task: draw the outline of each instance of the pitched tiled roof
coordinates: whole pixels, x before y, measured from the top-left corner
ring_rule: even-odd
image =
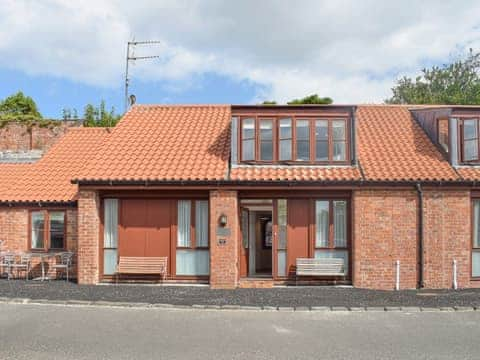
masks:
[[[473,167],[461,167],[457,168],[457,171],[462,178],[463,179],[467,181],[476,181],[480,182],[480,169],[479,167],[475,167],[471,166]]]
[[[154,106],[137,105],[133,107],[113,130],[111,134],[85,168],[77,177],[81,180],[113,180],[126,181],[145,180],[160,181],[205,180],[224,180],[227,174],[230,149],[230,105]]]
[[[357,137],[358,155],[365,179],[369,181],[456,181],[461,179],[458,175],[415,120],[406,106],[380,105],[360,105],[357,110],[356,115],[358,127]]]
[[[328,167],[306,166],[286,166],[274,167],[266,166],[262,167],[250,166],[239,166],[231,169],[231,179],[239,181],[320,181],[348,181],[361,180],[361,174],[358,168],[350,166],[342,167]]]
[[[75,200],[78,187],[70,182],[72,178],[86,163],[88,159],[92,157],[101,141],[107,134],[106,130],[101,128],[72,128],[51,148],[41,160],[33,164],[0,164],[0,202],[69,202]]]

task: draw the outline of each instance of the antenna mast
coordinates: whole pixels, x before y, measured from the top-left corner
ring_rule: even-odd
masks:
[[[155,44],[159,44],[162,42],[153,40],[154,41],[131,41],[127,42],[126,62],[125,79],[125,100],[124,98],[125,104],[125,111],[126,113],[129,107],[128,90],[130,78],[129,77],[129,65],[130,61],[135,62],[133,61],[139,60],[152,59],[161,57],[159,55],[147,56],[135,56],[130,50],[134,50],[136,45],[144,45],[146,46]]]

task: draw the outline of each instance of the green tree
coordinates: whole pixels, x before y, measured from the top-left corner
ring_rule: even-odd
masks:
[[[24,93],[20,91],[15,94],[9,96],[0,102],[0,115],[10,117],[29,117],[41,119],[43,117],[38,110],[37,106],[34,100],[30,97],[23,94]]]
[[[300,99],[292,99],[294,100],[288,102],[287,104],[289,105],[306,104],[332,104],[333,100],[329,97],[319,97],[318,94],[313,94]]]
[[[274,101],[270,101],[266,100],[267,101],[263,101],[262,105],[277,105],[277,102],[273,100]]]
[[[87,104],[84,109],[84,126],[89,127],[114,127],[121,117],[115,113],[115,109],[113,106],[110,111],[106,111],[106,104],[103,99],[98,107],[91,104]]]
[[[414,79],[405,76],[399,79],[394,87],[391,89],[393,94],[391,98],[385,100],[386,103],[395,104],[453,104],[476,105],[480,104],[480,53],[474,53],[471,48],[469,52],[465,57],[451,63],[440,66],[434,66],[428,69],[426,68],[422,69],[421,74]]]

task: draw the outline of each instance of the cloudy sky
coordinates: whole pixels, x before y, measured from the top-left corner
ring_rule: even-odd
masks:
[[[416,75],[421,67],[444,63],[460,56],[469,48],[480,49],[480,1],[381,1],[336,0],[332,1],[206,0],[202,1],[118,0],[73,1],[69,0],[0,0],[0,99],[20,89],[35,98],[44,116],[60,117],[63,107],[82,109],[87,102],[98,103],[102,98],[122,111],[126,45],[129,40],[159,40],[162,44],[135,48],[135,56],[160,55],[160,59],[139,61],[131,69],[131,90],[141,103],[255,103],[269,98],[281,102],[313,93],[332,97],[336,103],[363,103],[381,102],[388,96],[395,79],[402,75]]]

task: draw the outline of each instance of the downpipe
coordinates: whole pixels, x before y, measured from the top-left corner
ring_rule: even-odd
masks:
[[[418,228],[419,246],[418,244],[419,250],[419,277],[418,288],[424,288],[424,233],[423,229],[424,225],[423,204],[423,190],[420,183],[416,183],[416,189],[418,197],[418,212],[419,210],[418,219]]]

